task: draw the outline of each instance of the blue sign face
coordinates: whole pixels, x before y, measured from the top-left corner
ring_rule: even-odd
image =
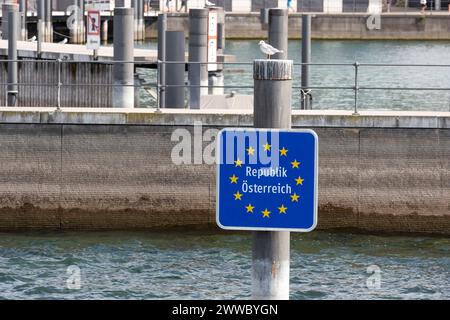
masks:
[[[232,230],[287,231],[307,232],[311,231],[317,226],[318,138],[314,131],[310,130],[240,129],[223,129],[218,136],[217,161],[217,204],[216,211],[218,224],[221,228]]]

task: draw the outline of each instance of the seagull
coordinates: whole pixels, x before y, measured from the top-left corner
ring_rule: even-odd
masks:
[[[34,36],[31,38],[27,40],[30,42],[34,42],[38,39],[36,38],[38,37]]]
[[[63,40],[58,43],[60,44],[66,44],[68,42],[67,38],[64,38]]]
[[[270,56],[275,54],[278,53],[283,53],[283,51],[273,47],[269,44],[265,43],[262,39],[259,43],[260,49],[263,53],[267,55],[270,60]]]
[[[215,6],[215,4],[207,0],[206,0],[205,5],[205,6],[209,6],[207,7],[211,6]]]

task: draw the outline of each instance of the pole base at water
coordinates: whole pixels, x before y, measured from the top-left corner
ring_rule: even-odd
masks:
[[[293,60],[255,60],[253,66],[254,88],[254,128],[291,129],[291,110],[293,66]],[[252,298],[260,300],[288,300],[289,298],[290,232],[253,232],[253,245],[252,250],[253,254],[252,273]]]

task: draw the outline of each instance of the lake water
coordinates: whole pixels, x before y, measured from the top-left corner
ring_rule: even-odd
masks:
[[[312,63],[367,63],[390,64],[450,64],[450,42],[438,41],[337,41],[315,40],[312,44]],[[359,72],[360,87],[405,88],[450,88],[450,67],[445,68],[429,67],[376,67],[362,66]],[[450,91],[400,90],[360,90],[358,105],[359,109],[394,110],[450,111]],[[311,66],[311,86],[354,86],[354,68],[350,66]],[[337,109],[352,110],[354,106],[354,90],[317,90],[313,90],[313,109]],[[253,86],[251,66],[233,65],[227,65],[225,69],[225,85],[237,86],[232,89],[226,89],[227,94],[232,91],[243,94],[253,94],[252,89],[243,89],[238,86]],[[250,62],[258,58],[264,58],[258,47],[258,41],[238,41],[234,40],[226,42],[226,53],[235,55],[238,62]],[[301,41],[289,41],[289,57],[297,63],[301,63]],[[155,81],[155,71],[141,70],[140,72],[146,81]],[[300,90],[294,88],[293,99],[293,108],[299,108]],[[295,66],[294,86],[300,86],[300,66]],[[156,43],[149,42],[139,46],[150,48],[156,48]],[[143,98],[147,105],[155,105],[144,93]]]
[[[250,297],[251,275],[251,236],[247,233],[241,233],[192,231],[188,232],[136,232],[132,233],[114,232],[27,234],[0,234],[0,299],[194,299],[245,299]],[[292,235],[291,246],[291,299],[450,299],[450,238],[375,236],[314,232],[306,235]],[[73,281],[79,273],[79,281]]]

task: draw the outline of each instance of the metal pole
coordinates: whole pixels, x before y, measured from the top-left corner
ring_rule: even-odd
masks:
[[[139,9],[138,0],[134,0],[130,2],[133,9],[134,15],[134,39],[135,41],[138,40],[138,11]]]
[[[283,51],[282,53],[278,53],[272,56],[273,59],[287,59],[288,55],[288,10],[284,9],[269,9],[269,21],[268,40],[269,44],[278,49]]]
[[[302,63],[311,63],[311,15],[304,14],[302,17]],[[311,95],[308,88],[310,85],[310,66],[303,64],[301,74],[301,84],[303,88],[301,96],[301,109],[307,110],[312,109],[311,100]]]
[[[291,129],[292,68],[293,70],[293,60],[254,60],[254,128],[268,128]],[[289,299],[290,232],[253,232],[252,255],[252,298],[256,300],[268,300]]]
[[[107,18],[103,21],[102,26],[102,40],[103,42],[107,42],[108,40],[108,23],[109,19]]]
[[[129,63],[115,63],[113,66],[113,81],[114,85],[113,92],[113,107],[120,108],[134,108],[134,65],[130,62],[134,61],[133,27],[134,23],[132,8],[114,8],[114,61],[125,61]]]
[[[41,53],[42,42],[46,42],[45,35],[45,4],[44,0],[37,0],[37,12],[38,20],[37,24],[38,40],[38,57],[40,57]]]
[[[8,18],[9,6],[11,5],[3,3],[2,6],[2,23],[1,27],[2,31],[2,38],[3,40],[7,40],[8,38]]]
[[[207,48],[208,26],[208,16],[209,12],[208,9],[191,9],[189,12],[189,62],[207,62]],[[195,109],[200,109],[201,103],[201,95],[208,95],[208,71],[207,64],[189,64],[188,73],[189,84],[194,87],[190,87],[190,108]],[[204,85],[204,88],[199,87]]]
[[[355,80],[354,87],[354,111],[353,115],[358,115],[358,97],[359,89],[358,82],[359,64],[360,63],[356,62],[354,64],[355,71],[355,75],[354,80]]]
[[[27,0],[20,0],[19,5],[19,9],[21,16],[21,35],[20,39],[23,41],[26,41],[28,36],[27,29]]]
[[[15,60],[8,62],[8,86],[7,93],[8,97],[7,102],[8,106],[17,106],[18,84],[18,65],[17,58],[18,60],[17,49],[17,42],[19,38],[19,13],[17,5],[8,5],[8,60]]]
[[[62,85],[61,78],[61,59],[57,59],[58,76],[57,99],[57,109],[59,110],[61,107],[61,89]]]
[[[138,22],[139,30],[139,40],[141,41],[145,41],[145,30],[144,11],[144,0],[138,0],[139,6],[139,18]]]
[[[441,9],[441,0],[435,0],[435,9],[436,11],[440,11]]]
[[[158,64],[159,69],[158,70],[159,77],[158,78],[159,85],[158,86],[160,89],[158,93],[159,99],[159,107],[164,109],[166,105],[165,102],[165,86],[166,72],[165,74],[166,67],[165,63],[166,59],[166,42],[167,20],[167,14],[159,14],[158,17],[158,61],[160,61]]]
[[[53,42],[53,35],[52,16],[52,0],[45,0],[45,15],[44,13],[45,19],[45,36],[46,42]]]
[[[168,108],[185,108],[185,90],[184,86],[185,64],[185,42],[184,31],[166,31],[166,55],[167,61],[182,62],[177,64],[171,63],[166,65],[167,76],[166,81],[168,86],[165,91],[166,98],[165,99]],[[169,87],[172,85],[177,87]]]

